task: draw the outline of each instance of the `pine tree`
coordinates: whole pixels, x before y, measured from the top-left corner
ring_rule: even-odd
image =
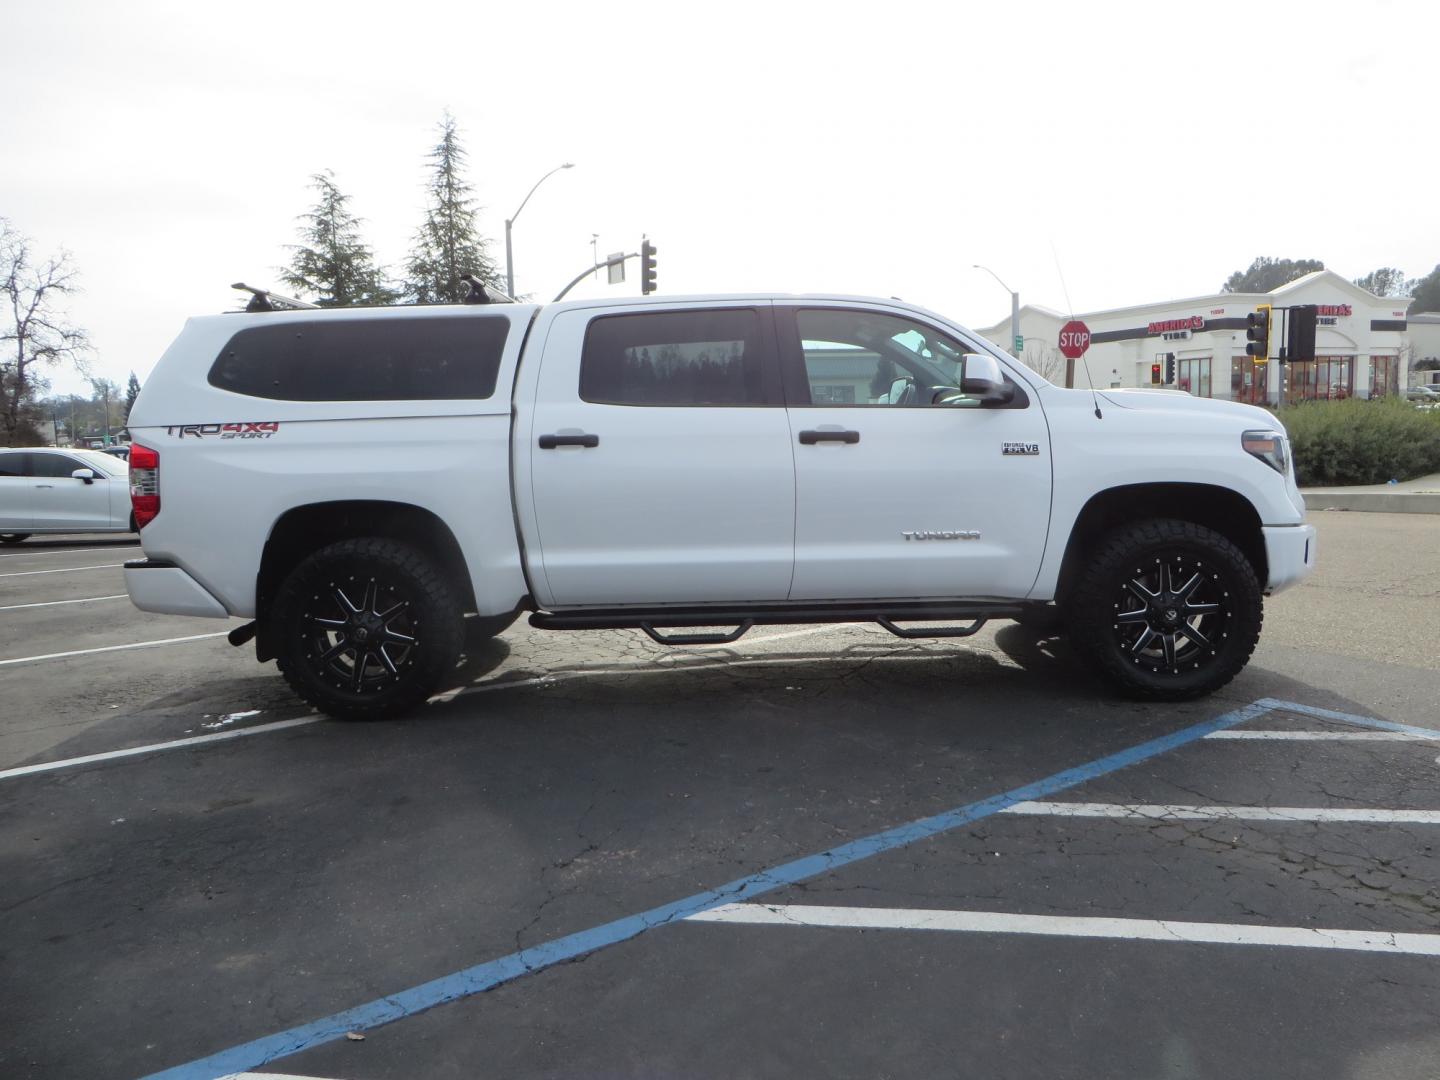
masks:
[[[468,155],[461,143],[454,118],[446,113],[440,125],[441,139],[428,155],[431,173],[425,222],[417,232],[406,270],[405,300],[419,304],[454,303],[462,301],[469,289],[460,279],[469,273],[487,284],[503,287],[503,276],[488,252],[489,241],[477,232],[476,218],[480,208],[474,205],[471,185],[462,177]]]
[[[124,417],[127,424],[132,409],[141,389],[141,385],[133,370],[129,375],[125,393],[125,408]]]
[[[348,210],[349,197],[337,188],[332,171],[312,175],[312,188],[320,194],[316,205],[298,219],[303,223],[298,230],[302,244],[289,246],[294,253],[290,266],[282,270],[282,279],[287,286],[316,297],[316,303],[322,307],[375,306],[394,304],[398,298],[396,292],[386,285],[382,269],[375,264],[371,249],[360,239],[361,220]]]

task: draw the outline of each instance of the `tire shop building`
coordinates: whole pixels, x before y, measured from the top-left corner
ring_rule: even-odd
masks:
[[[1165,386],[1200,396],[1263,404],[1356,396],[1366,398],[1397,394],[1409,384],[1408,362],[1411,354],[1406,315],[1409,298],[1377,298],[1333,271],[1322,269],[1267,293],[1225,293],[1076,315],[1091,331],[1091,343],[1084,358],[1075,362],[1074,386],[1087,387],[1086,366],[1096,388]],[[1246,317],[1264,303],[1275,307],[1269,354],[1276,357],[1282,342],[1280,308],[1316,304],[1319,314],[1314,358],[1282,364],[1247,356]],[[1064,385],[1066,361],[1058,349],[1059,330],[1071,317],[1049,308],[1027,305],[1020,310],[1021,360],[1052,381]],[[1011,323],[1007,320],[976,331],[1010,352]],[[1164,381],[1173,356],[1174,382]]]

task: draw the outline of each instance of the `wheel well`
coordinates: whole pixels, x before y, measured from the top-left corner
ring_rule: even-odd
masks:
[[[271,604],[282,582],[303,559],[323,546],[352,537],[385,537],[409,543],[436,558],[448,578],[455,583],[464,612],[473,612],[476,606],[468,568],[459,545],[449,527],[434,513],[410,504],[376,501],[351,500],[320,503],[293,508],[278,519],[264,547],[256,588],[256,644],[258,659],[267,660],[274,656],[268,617]]]
[[[1269,576],[1260,516],[1246,497],[1228,488],[1200,484],[1164,483],[1116,487],[1093,495],[1075,521],[1062,562],[1056,594],[1058,603],[1064,603],[1082,568],[1087,553],[1100,538],[1113,529],[1128,522],[1154,518],[1170,518],[1196,523],[1218,532],[1235,544],[1251,563],[1262,586]]]

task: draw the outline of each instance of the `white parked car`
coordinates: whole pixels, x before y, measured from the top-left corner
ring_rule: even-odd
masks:
[[[16,544],[33,534],[95,532],[135,532],[130,497],[126,462],[114,456],[93,450],[38,447],[34,448],[0,448],[0,543]]]

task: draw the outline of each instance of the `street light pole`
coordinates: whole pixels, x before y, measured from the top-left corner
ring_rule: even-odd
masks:
[[[543,182],[556,172],[567,169],[573,168],[573,163],[567,162],[551,170],[544,175],[535,183],[522,201],[519,207],[505,222],[506,270],[507,294],[513,298],[515,293],[513,269],[512,228],[514,222],[523,210],[529,199]]]
[[[1012,302],[1010,351],[1012,356],[1019,358],[1020,349],[1017,343],[1020,341],[1018,292],[1011,290],[998,276],[994,271],[980,264],[973,264],[974,268],[985,270],[1011,295]]]

